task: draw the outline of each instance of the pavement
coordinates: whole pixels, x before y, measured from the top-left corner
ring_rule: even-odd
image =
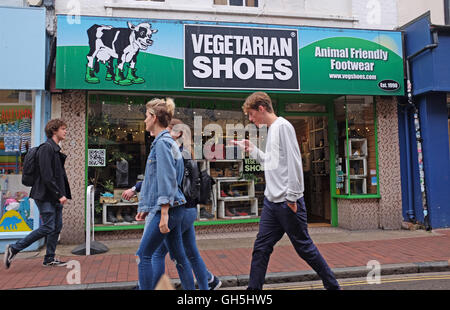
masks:
[[[380,264],[381,275],[450,271],[450,229],[437,229],[430,232],[423,230],[389,230],[351,231],[340,228],[315,226],[311,224],[309,231],[311,237],[330,266],[338,279],[361,277],[366,277],[373,267],[367,267],[370,260]],[[136,286],[138,275],[135,253],[141,240],[120,240],[100,241],[110,249],[106,253],[88,256],[78,256],[70,253],[77,245],[58,245],[57,257],[70,263],[68,267],[46,267],[42,266],[45,247],[36,252],[23,252],[18,254],[8,270],[0,266],[0,289],[49,289],[53,290],[131,289]],[[223,284],[221,288],[244,287],[248,284],[252,250],[257,231],[197,234],[197,242],[201,255],[210,271],[220,278]],[[319,279],[314,271],[298,256],[286,235],[275,246],[270,260],[265,283],[299,282]],[[166,273],[176,287],[180,287],[175,265],[166,257]]]

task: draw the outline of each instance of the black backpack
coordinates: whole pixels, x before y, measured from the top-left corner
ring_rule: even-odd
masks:
[[[25,156],[24,158],[22,176],[22,184],[29,187],[33,186],[37,177],[38,170],[37,153],[39,148],[42,144],[41,145],[34,147],[31,148]]]
[[[191,159],[184,159],[184,173],[182,182],[181,189],[189,205],[190,204],[196,204],[199,199],[200,193],[200,183],[199,170],[197,165],[195,161]]]
[[[216,182],[214,180],[206,171],[206,170],[201,171],[199,167],[200,175],[200,189],[199,198],[197,203],[202,204],[207,204],[211,201],[211,197],[212,187]]]
[[[197,204],[208,204],[211,199],[212,186],[215,182],[210,175],[208,175],[206,171],[201,171],[200,167],[196,161],[191,159],[184,159],[184,174],[181,189],[187,201],[191,206]]]

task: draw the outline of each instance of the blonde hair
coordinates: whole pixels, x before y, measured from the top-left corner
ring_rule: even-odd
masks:
[[[146,109],[150,114],[155,115],[158,121],[162,127],[167,127],[171,121],[173,117],[175,109],[175,104],[172,98],[155,98],[146,103]]]

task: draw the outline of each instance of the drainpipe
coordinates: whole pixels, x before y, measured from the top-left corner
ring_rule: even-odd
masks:
[[[401,104],[403,112],[404,124],[405,135],[406,143],[405,141],[406,147],[406,166],[407,182],[408,204],[408,209],[406,213],[408,218],[410,222],[414,223],[416,222],[415,211],[413,204],[413,190],[411,172],[411,149],[409,133],[410,129],[409,128],[409,118],[408,120],[409,104]]]
[[[424,224],[427,231],[431,231],[431,227],[429,217],[429,212],[426,192],[425,173],[423,161],[424,158],[422,145],[423,139],[421,134],[421,130],[419,113],[419,109],[417,105],[413,100],[412,89],[413,89],[411,81],[410,62],[411,60],[422,53],[428,50],[432,50],[438,46],[438,39],[437,32],[432,32],[433,38],[433,43],[427,45],[420,50],[411,55],[407,57],[406,62],[407,86],[407,90],[408,106],[413,108],[414,116],[414,120],[416,135],[416,143],[418,154],[418,162],[420,177],[420,181],[422,197],[422,203],[424,218]]]

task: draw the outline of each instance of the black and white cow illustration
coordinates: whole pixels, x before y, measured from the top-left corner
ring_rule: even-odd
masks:
[[[146,82],[142,77],[136,77],[136,67],[137,56],[140,50],[145,50],[153,44],[152,35],[158,31],[151,28],[151,23],[141,23],[136,26],[128,22],[128,28],[116,28],[111,26],[94,24],[87,31],[89,42],[90,50],[87,56],[88,61],[86,71],[85,81],[89,83],[100,83],[100,79],[94,75],[99,72],[99,62],[104,63],[107,67],[106,80],[113,80],[116,84],[124,86]],[[126,62],[130,65],[127,74],[124,74],[124,66]],[[114,66],[114,59],[118,60]]]

